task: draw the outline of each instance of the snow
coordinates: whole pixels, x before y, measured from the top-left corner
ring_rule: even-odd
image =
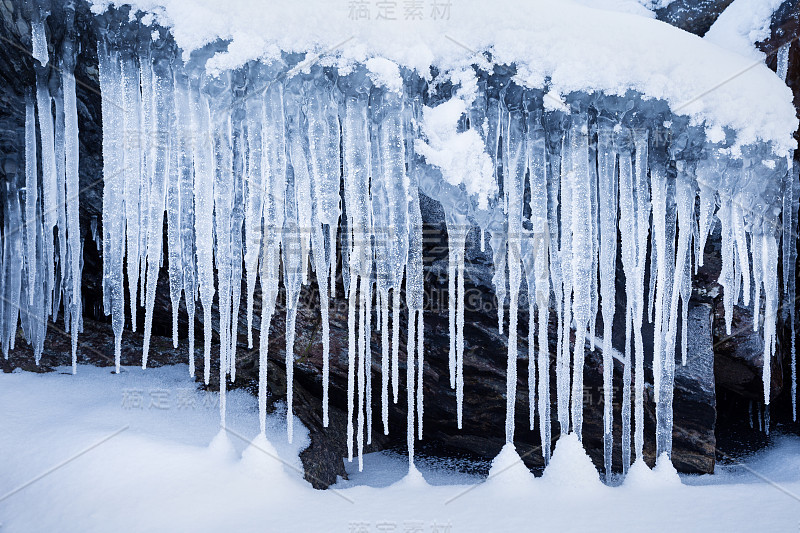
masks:
[[[487,4],[478,0],[465,0],[449,8],[449,18],[416,20],[393,20],[357,19],[346,3],[310,0],[298,4],[273,1],[254,10],[249,0],[235,0],[221,4],[212,0],[135,0],[132,7],[153,13],[158,22],[168,27],[187,58],[190,52],[219,39],[229,41],[228,50],[213,57],[208,67],[219,72],[239,67],[254,58],[275,59],[281,51],[318,54],[323,64],[337,64],[347,68],[378,56],[428,77],[431,64],[445,71],[457,71],[475,61],[479,51],[490,50],[495,64],[518,64],[518,81],[530,87],[540,87],[547,83],[551,92],[564,95],[577,90],[594,90],[623,95],[629,88],[666,101],[677,112],[690,116],[695,123],[734,128],[742,144],[759,140],[774,142],[776,153],[784,153],[795,146],[791,134],[797,126],[791,103],[791,93],[765,65],[752,65],[752,60],[663,23],[637,15],[606,10],[589,9],[572,1],[537,0],[533,3],[508,0]],[[93,0],[93,12],[100,13],[111,5],[109,0]],[[778,0],[762,0],[772,5]]]
[[[782,4],[784,0],[734,0],[720,15],[705,35],[703,39],[747,57],[754,61],[763,62],[765,54],[755,48],[754,43],[767,39],[770,35],[770,27],[771,17],[775,10]]]
[[[502,494],[504,491],[515,492],[521,489],[531,489],[535,487],[535,478],[525,465],[520,457],[513,444],[509,442],[505,444],[499,453],[493,460],[491,464],[486,482],[487,486],[491,486],[498,494]]]
[[[599,478],[597,471],[585,451],[577,435],[571,432],[570,434],[562,435],[556,443],[554,451],[549,463],[541,479],[553,490],[564,491],[576,491],[586,494],[605,488]]]
[[[484,141],[474,128],[461,132],[457,131],[459,120],[476,97],[473,78],[471,86],[468,81],[462,81],[462,88],[456,97],[433,108],[425,107],[422,125],[422,132],[427,140],[416,140],[415,148],[429,164],[440,169],[445,180],[452,185],[464,184],[467,193],[477,195],[479,208],[488,208],[488,197],[496,193],[497,187],[492,175],[493,167],[485,148]]]
[[[75,377],[68,366],[48,375],[19,372],[0,375],[0,403],[17,406],[0,414],[0,453],[15,460],[0,463],[0,513],[5,531],[55,530],[69,532],[167,530],[217,531],[221,528],[235,529],[318,530],[347,531],[359,526],[377,532],[380,524],[401,528],[415,526],[430,531],[522,530],[531,526],[577,530],[592,528],[621,531],[688,527],[716,531],[744,529],[787,530],[797,527],[796,501],[789,494],[800,494],[800,441],[795,437],[776,438],[773,447],[745,460],[742,465],[719,466],[714,476],[681,476],[682,485],[654,470],[637,484],[602,490],[563,487],[554,475],[535,479],[517,466],[484,482],[462,462],[419,458],[416,463],[425,484],[407,479],[407,462],[397,454],[384,452],[366,454],[363,474],[350,470],[350,481],[341,481],[325,492],[312,489],[302,478],[298,453],[308,442],[305,429],[299,430],[295,444],[286,444],[284,419],[279,411],[268,416],[266,436],[258,436],[256,400],[246,391],[230,392],[228,430],[223,437],[213,415],[217,393],[197,390],[184,365],[143,370],[126,366],[118,376],[103,368],[81,366]],[[574,437],[568,445],[561,439],[553,460],[559,459],[559,448],[580,460],[580,445]],[[494,465],[516,463],[515,453],[501,453]],[[67,463],[31,484],[26,483],[70,459]],[[113,493],[115,505],[103,503]],[[569,501],[558,488],[571,491]],[[141,408],[134,403],[141,393]]]
[[[374,57],[367,60],[365,64],[371,80],[375,86],[383,87],[390,91],[401,94],[403,81],[397,64],[384,58],[378,57]]]

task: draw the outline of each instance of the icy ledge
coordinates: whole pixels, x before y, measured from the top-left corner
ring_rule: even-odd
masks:
[[[664,100],[673,111],[709,128],[731,128],[737,132],[737,146],[759,141],[770,142],[779,156],[796,147],[792,135],[797,127],[791,92],[759,59],[741,56],[662,22],[629,14],[589,8],[567,0],[500,0],[495,2],[460,0],[436,18],[427,5],[419,20],[406,20],[402,5],[397,7],[394,20],[377,19],[378,9],[373,5],[369,20],[359,19],[348,1],[308,0],[301,2],[259,2],[256,7],[250,0],[138,0],[131,2],[92,1],[94,13],[103,13],[110,5],[127,6],[149,13],[147,23],[155,21],[169,28],[184,56],[220,39],[229,43],[226,50],[215,55],[207,65],[212,73],[235,69],[254,59],[277,60],[282,52],[302,54],[300,59],[347,68],[379,56],[430,79],[432,65],[442,72],[456,71],[473,64],[489,67],[493,64],[517,65],[516,82],[525,87],[546,89],[558,96],[579,91],[624,95],[630,88],[648,97]]]

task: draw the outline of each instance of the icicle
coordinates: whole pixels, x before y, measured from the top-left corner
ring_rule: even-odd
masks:
[[[525,266],[528,271],[529,323],[529,400],[532,404],[534,396],[538,398],[539,428],[545,465],[549,462],[550,454],[550,382],[548,329],[549,321],[549,245],[548,209],[549,211],[547,180],[545,134],[539,123],[539,117],[529,114],[526,140],[528,171],[531,192],[530,203],[532,231],[528,239],[529,249],[527,254],[528,260],[533,262],[533,279],[530,274],[530,266]],[[533,324],[534,302],[536,307],[538,326],[537,338],[538,350],[537,364],[538,372],[538,391],[535,393],[532,387],[533,381],[530,376],[535,372],[532,360],[534,356]],[[534,408],[530,407],[530,429],[534,429]]]
[[[650,183],[648,179],[648,135],[646,131],[635,131],[634,136],[635,157],[634,174],[637,228],[636,267],[636,293],[633,328],[634,332],[635,358],[634,368],[635,372],[635,404],[634,415],[636,431],[634,444],[637,459],[642,458],[643,443],[644,397],[644,349],[642,333],[643,322],[647,306],[644,294],[644,283],[647,260],[647,244],[650,231],[651,200]],[[652,266],[657,260],[656,248],[651,246],[651,282],[654,278]],[[623,468],[627,469],[630,461],[623,459]],[[655,300],[651,294],[649,302]],[[623,157],[619,163],[623,165]],[[625,387],[629,387],[629,380]]]
[[[286,290],[287,313],[286,334],[287,409],[287,425],[291,442],[293,430],[293,381],[295,320],[302,281],[303,265],[307,260],[303,225],[308,218],[301,218],[301,209],[309,199],[308,185],[309,176],[306,156],[301,139],[301,120],[299,94],[295,87],[287,87],[285,103],[287,139],[287,172],[282,249],[284,283]]]
[[[277,229],[283,226],[283,202],[286,175],[283,119],[283,109],[281,99],[281,88],[278,86],[267,94],[263,117],[271,119],[264,121],[264,131],[270,133],[262,136],[262,149],[269,166],[270,175],[264,179],[264,189],[266,193],[264,200],[264,244],[262,252],[260,275],[262,291],[261,316],[259,346],[259,406],[262,434],[265,432],[266,413],[269,336],[270,323],[275,310],[279,279],[279,257],[280,235]]]
[[[209,384],[210,375],[212,328],[212,306],[215,292],[213,254],[213,232],[214,170],[213,143],[210,127],[210,109],[205,94],[200,92],[201,79],[195,77],[191,80],[192,112],[192,128],[198,134],[194,136],[193,157],[195,173],[194,199],[194,227],[198,282],[200,298],[203,310],[204,346],[204,383]]]
[[[147,267],[145,313],[145,327],[143,345],[142,368],[146,368],[149,351],[156,291],[162,253],[163,225],[166,185],[169,172],[169,152],[168,137],[171,131],[172,123],[171,111],[173,107],[173,79],[170,61],[166,56],[153,59],[153,98],[157,112],[156,119],[156,127],[157,137],[153,137],[155,157],[153,162],[150,183],[147,248]]]
[[[180,205],[179,223],[180,227],[180,244],[182,251],[182,269],[183,289],[188,318],[188,343],[190,376],[195,377],[195,303],[197,292],[197,284],[195,259],[194,206],[195,174],[192,164],[192,146],[193,138],[190,118],[191,114],[189,96],[189,81],[185,74],[178,74],[176,78],[175,113],[179,138],[177,148],[179,152],[177,160],[179,169]],[[129,252],[128,268],[136,268],[135,256]],[[127,223],[138,222],[136,211],[132,210]],[[129,232],[128,241],[129,245],[136,242],[138,235]],[[130,293],[134,308],[136,293],[133,287]],[[138,187],[136,187],[133,198],[138,198]],[[130,185],[126,182],[126,188]]]
[[[75,90],[73,44],[68,38],[63,45],[62,82],[64,96],[64,132],[66,191],[66,208],[67,230],[70,261],[70,275],[72,282],[70,297],[71,338],[72,348],[72,368],[74,374],[77,370],[77,336],[80,328],[81,314],[81,262],[82,252],[79,221],[79,175],[78,171],[79,151],[77,105]],[[70,13],[69,18],[74,14]]]
[[[423,419],[424,407],[423,396],[424,356],[423,342],[424,334],[423,307],[424,289],[423,255],[422,251],[423,237],[423,226],[420,205],[419,190],[420,172],[413,149],[413,142],[406,142],[406,162],[408,181],[408,189],[410,200],[408,204],[408,260],[406,266],[406,302],[409,313],[409,328],[414,318],[414,312],[417,318],[416,333],[417,381],[416,398],[417,420],[417,433],[420,441],[423,437]],[[406,134],[408,140],[415,138],[413,114],[418,103],[418,96],[405,108]],[[407,346],[407,351],[412,349]]]
[[[46,269],[47,292],[46,297],[46,314],[55,316],[57,312],[54,308],[53,303],[55,296],[54,292],[60,292],[60,288],[56,288],[54,281],[55,253],[53,239],[53,229],[58,223],[58,179],[56,165],[56,157],[54,141],[55,137],[51,101],[47,83],[46,71],[37,71],[36,84],[36,100],[42,163],[42,207],[44,224],[43,237],[44,265]]]
[[[790,49],[793,41],[789,41],[780,47],[777,54],[776,74],[781,80],[786,81],[788,70]]]
[[[777,242],[773,234],[763,233],[754,237],[760,241],[762,252],[762,270],[765,306],[764,313],[764,351],[762,376],[764,393],[764,402],[768,409],[770,402],[771,380],[771,366],[772,358],[775,353],[777,339],[776,332],[778,291],[777,282],[777,272],[774,266],[778,260]],[[768,424],[765,429],[768,433]]]
[[[695,192],[687,162],[680,160],[676,162],[678,173],[676,181],[676,194],[678,229],[678,247],[674,262],[674,271],[667,324],[667,333],[664,344],[664,374],[660,398],[657,405],[657,424],[656,431],[657,457],[664,453],[671,456],[673,420],[672,403],[675,356],[678,322],[678,306],[683,289],[685,275],[690,258],[689,254],[693,232],[691,228],[694,223]],[[688,299],[681,302],[683,308],[688,307]],[[685,321],[681,329],[687,328]]]
[[[415,353],[413,340],[415,332],[413,311],[409,316],[409,322],[408,337],[409,341],[407,345],[406,377],[407,407],[407,441],[409,465],[409,469],[414,468],[414,447],[415,431],[414,426],[415,418],[414,414],[415,398]]]
[[[453,302],[454,312],[454,323],[452,329],[455,339],[452,343],[454,350],[454,356],[451,362],[454,374],[454,385],[456,390],[457,410],[457,426],[461,430],[463,421],[463,394],[464,390],[463,369],[464,339],[463,335],[464,319],[464,285],[465,251],[466,239],[469,229],[466,216],[446,209],[445,218],[447,225],[449,245],[449,254],[454,266],[454,291],[449,294],[448,300]],[[497,283],[502,283],[505,287],[505,282],[497,279],[506,277],[498,274],[498,268],[496,264],[493,280]],[[501,240],[504,248],[506,237],[497,231],[494,236],[495,240]],[[493,247],[496,258],[500,253],[496,241]],[[501,261],[505,264],[505,252]],[[497,292],[499,286],[495,285]],[[502,298],[498,295],[498,301]]]
[[[371,343],[372,319],[373,283],[369,283],[366,300],[366,322],[364,331],[366,332],[365,339],[365,359],[364,363],[365,369],[365,418],[366,444],[371,445],[372,421],[372,362]]]
[[[140,210],[145,208],[140,203],[140,177],[143,170],[141,166],[143,155],[141,151],[141,124],[140,120],[141,102],[139,71],[133,56],[129,54],[123,54],[121,71],[122,79],[123,148],[124,152],[123,172],[124,192],[123,196],[127,255],[127,275],[130,307],[131,327],[134,332],[137,327],[137,305],[140,259]],[[185,173],[190,170],[191,159],[187,160],[181,159]],[[181,113],[177,113],[178,119],[187,120]],[[191,194],[192,188],[187,192]],[[188,114],[188,108],[184,112]]]
[[[572,281],[573,293],[572,312],[576,325],[576,331],[573,360],[572,397],[572,428],[580,440],[582,434],[583,406],[583,373],[585,348],[584,341],[591,310],[591,285],[593,261],[592,252],[593,227],[591,215],[591,175],[588,160],[588,135],[586,114],[573,115],[569,139],[572,156],[572,165],[568,168],[567,181],[571,187],[572,203],[571,216],[572,234]]]
[[[312,246],[320,297],[322,322],[323,364],[323,424],[327,427],[328,411],[329,363],[330,343],[329,339],[328,296],[328,287],[330,283],[330,295],[335,296],[336,232],[339,216],[340,161],[340,144],[339,121],[332,97],[332,83],[326,78],[324,70],[320,69],[316,71],[318,77],[315,89],[309,92],[307,116],[308,121],[309,159],[315,197],[312,212]],[[323,224],[327,225],[329,234],[326,248]]]
[[[388,307],[389,293],[384,291],[379,293],[380,318],[381,344],[382,353],[381,366],[382,373],[381,392],[382,420],[384,431],[384,435],[388,435],[389,387],[390,368],[389,367],[389,348]]]
[[[214,254],[217,277],[218,291],[220,354],[220,364],[226,371],[220,374],[225,380],[230,367],[232,278],[233,263],[232,236],[232,211],[234,198],[233,151],[230,109],[230,74],[226,73],[218,78],[207,80],[205,90],[208,94],[211,107],[214,167],[214,233],[215,239]]]
[[[124,152],[122,151],[124,140],[121,136],[124,132],[123,117],[120,112],[123,108],[123,90],[118,53],[108,49],[108,43],[101,41],[98,45],[100,86],[103,96],[103,183],[103,225],[105,237],[103,240],[104,268],[103,288],[110,305],[104,312],[112,314],[112,327],[115,337],[115,359],[116,373],[120,372],[121,344],[122,332],[124,325],[124,284],[123,257],[125,249],[124,172]]]
[[[798,182],[798,173],[791,160],[787,159],[788,172],[785,174],[782,213],[782,227],[783,291],[785,302],[782,307],[784,321],[788,321],[790,329],[790,369],[792,416],[793,421],[797,421],[797,379],[796,334],[796,288],[795,283],[796,271],[797,247],[796,233],[798,213],[798,205],[797,190],[800,186]],[[758,278],[754,278],[754,283],[758,285]]]
[[[8,217],[4,216],[4,252],[3,265],[7,270],[7,278],[5,282],[3,302],[5,306],[3,326],[3,350],[5,359],[9,358],[9,350],[13,349],[20,315],[21,289],[23,274],[23,269],[13,264],[10,258],[22,258],[24,253],[23,232],[24,226],[18,186],[21,177],[17,176],[8,181],[7,202],[7,211]],[[73,355],[73,374],[75,371],[75,359]]]
[[[48,64],[49,56],[47,38],[45,30],[44,21],[38,8],[33,6],[33,15],[31,23],[31,39],[32,47],[31,56],[35,59],[44,67]]]
[[[352,463],[353,455],[353,439],[354,431],[353,424],[354,402],[355,376],[356,354],[356,343],[355,339],[356,331],[355,315],[357,292],[357,285],[354,281],[350,286],[348,301],[348,370],[347,393],[347,424],[346,435],[348,454],[348,461]]]
[[[451,389],[455,389],[456,381],[456,347],[457,329],[455,316],[456,312],[456,260],[454,247],[450,246],[448,252],[448,286],[447,290],[448,300],[449,347],[448,354],[448,364]],[[498,297],[498,313],[502,314],[502,304],[499,303],[499,295]],[[500,334],[502,334],[502,320],[499,320],[499,326]],[[452,233],[448,227],[448,240]],[[499,267],[495,261],[495,272]]]
[[[592,353],[596,348],[596,328],[600,302],[598,271],[599,271],[600,234],[600,214],[598,194],[598,172],[596,163],[598,159],[597,150],[597,144],[594,139],[597,134],[597,125],[590,120],[589,125],[589,144],[588,148],[589,154],[589,178],[592,236],[591,262],[592,260],[591,274],[589,324],[589,343]]]
[[[362,288],[366,282],[363,278],[369,279],[372,258],[368,238],[371,225],[369,191],[369,157],[370,151],[369,130],[367,118],[368,102],[366,96],[368,89],[368,83],[363,74],[340,79],[340,87],[345,94],[342,127],[343,164],[350,250],[348,254],[350,275],[348,306],[348,329],[349,333],[348,354],[348,422],[347,428],[348,460],[352,462],[353,450],[353,420],[354,406],[356,333],[355,314],[358,277],[362,278]],[[360,330],[358,334],[361,339],[366,333]]]
[[[387,226],[379,229],[386,233],[389,285],[392,289],[392,370],[393,402],[397,402],[399,387],[398,361],[400,324],[400,290],[408,257],[409,241],[408,233],[409,229],[408,213],[409,195],[405,164],[406,151],[404,137],[403,102],[400,94],[387,90],[381,92],[377,107],[372,107],[373,119],[378,117],[382,119],[378,128],[377,150],[382,171],[378,177],[383,180],[387,203]]]
[[[258,396],[261,433],[265,434],[266,420],[268,362],[269,334],[270,323],[275,310],[279,273],[279,265],[278,249],[275,239],[274,227],[268,227],[268,231],[261,261],[261,278],[262,288],[261,319],[259,333],[259,389]],[[268,224],[274,220],[269,214],[266,218]]]
[[[241,69],[237,69],[231,75],[231,87],[233,99],[231,113],[231,140],[233,180],[232,185],[232,201],[230,226],[231,266],[231,309],[228,358],[231,383],[236,380],[236,355],[238,343],[239,321],[239,313],[241,305],[241,294],[243,271],[243,227],[245,219],[244,178],[247,171],[247,154],[248,144],[245,126],[246,116],[246,109],[243,101],[246,91],[245,72]]]
[[[181,214],[184,207],[182,203],[180,155],[180,136],[178,118],[173,96],[173,106],[163,111],[169,114],[171,120],[168,149],[169,153],[169,163],[166,187],[167,239],[168,267],[169,289],[172,313],[172,339],[174,348],[178,348],[178,314],[180,301],[184,286],[183,271],[183,250],[181,244]]]
[[[261,253],[262,217],[264,187],[262,162],[264,155],[262,149],[262,135],[261,126],[263,118],[263,103],[261,99],[255,97],[251,97],[246,101],[247,113],[248,171],[245,177],[246,186],[245,231],[246,244],[244,261],[247,280],[247,338],[248,348],[252,348],[253,344],[252,328],[253,316],[253,302],[256,278],[258,271],[258,259]]]
[[[599,252],[600,285],[603,327],[603,344],[602,348],[603,364],[604,432],[603,436],[604,448],[604,464],[606,480],[610,480],[613,442],[612,435],[612,381],[613,377],[612,330],[615,311],[617,239],[617,184],[615,164],[617,155],[613,145],[613,125],[598,119],[597,165],[598,171],[599,228],[600,235]],[[632,218],[625,218],[633,216],[631,175],[629,171],[626,175],[620,174],[619,181],[620,199],[622,214],[620,222],[623,237],[623,267],[626,273],[627,288],[632,287],[632,251],[629,247],[633,236]],[[626,314],[626,333],[629,329],[630,313],[630,302]],[[630,342],[629,335],[626,335],[626,347]]]
[[[287,180],[286,145],[285,137],[286,133],[283,100],[283,85],[273,84],[268,87],[264,100],[262,128],[262,151],[265,156],[264,168],[269,170],[269,175],[264,175],[264,241],[260,275],[262,295],[259,353],[259,401],[262,423],[262,434],[265,423],[266,409],[268,358],[268,343],[270,323],[275,310],[280,274],[280,249],[284,219],[284,211]]]
[[[28,96],[26,100],[25,140],[25,270],[27,274],[28,292],[28,304],[33,305],[35,292],[32,287],[36,287],[36,276],[37,220],[38,180],[36,138],[36,125],[34,100]]]
[[[69,271],[69,254],[67,244],[66,189],[65,148],[65,125],[63,89],[59,87],[53,95],[55,114],[55,131],[54,136],[55,154],[56,190],[56,204],[59,254],[58,261],[59,280],[54,292],[53,311],[53,322],[57,321],[57,314],[63,297],[65,325],[67,332],[69,328],[69,294],[70,290]],[[54,79],[54,85],[58,82]]]
[[[622,409],[622,467],[625,474],[630,465],[631,411],[632,343],[640,338],[641,326],[641,315],[637,315],[640,287],[638,280],[643,265],[638,265],[639,257],[640,236],[638,224],[641,219],[637,217],[636,194],[641,192],[634,177],[632,161],[633,139],[628,128],[619,128],[614,138],[614,147],[618,153],[619,161],[619,226],[621,238],[621,256],[625,279],[626,304],[625,321],[625,337]],[[604,377],[604,405],[607,409],[611,405],[605,395],[611,393]],[[605,415],[613,415],[613,410],[607,410]],[[646,247],[646,233],[642,244]],[[607,480],[610,473],[607,466],[606,474]],[[608,279],[605,274],[600,276],[604,279]],[[641,254],[647,252],[643,247]],[[649,228],[649,221],[644,222]],[[606,352],[604,341],[604,357]]]
[[[155,168],[156,152],[156,142],[158,134],[156,116],[153,66],[149,48],[150,44],[149,40],[143,38],[138,53],[139,67],[139,84],[141,88],[141,125],[143,142],[142,149],[140,153],[141,161],[139,208],[139,227],[140,231],[139,254],[139,270],[141,274],[139,298],[142,304],[146,306],[147,252],[147,242],[150,225],[150,201],[152,176]],[[202,136],[209,128],[208,121],[205,128],[200,131]],[[213,170],[213,157],[208,161]]]
[[[508,200],[508,230],[507,261],[509,272],[509,318],[506,395],[506,442],[513,442],[517,378],[517,342],[518,300],[521,281],[521,266],[522,254],[521,250],[522,226],[522,207],[526,159],[525,152],[524,120],[518,108],[521,102],[513,100],[514,95],[507,93],[506,98],[510,108],[507,117],[505,145],[503,151],[504,187]],[[463,331],[458,332],[463,336]]]
[[[359,471],[363,471],[364,430],[365,390],[365,378],[366,338],[369,334],[366,328],[367,298],[366,294],[369,290],[370,280],[365,277],[360,277],[359,305],[359,327],[357,381],[358,402],[357,411],[357,450]]]
[[[564,318],[563,293],[563,281],[561,265],[559,222],[559,212],[561,177],[562,137],[562,126],[563,114],[558,111],[544,114],[545,138],[548,159],[547,170],[547,221],[549,233],[549,274],[554,296],[554,302],[557,321],[556,326],[557,331],[556,348],[556,376],[557,414],[559,422],[563,422],[562,415],[568,406],[568,400],[565,401],[562,387],[563,357],[563,322]],[[560,424],[560,429],[565,433],[567,428]],[[549,377],[549,359],[546,373]],[[549,412],[547,425],[549,430]],[[544,315],[548,318],[549,311]]]
[[[571,303],[573,274],[572,269],[572,232],[571,228],[573,203],[572,198],[571,173],[573,173],[573,149],[565,135],[561,140],[563,158],[561,167],[560,188],[561,214],[559,259],[562,266],[561,272],[562,276],[562,316],[559,335],[560,343],[560,358],[557,362],[556,372],[557,386],[558,418],[562,435],[569,433],[570,423],[570,368],[571,354],[569,344],[572,321],[572,307]]]

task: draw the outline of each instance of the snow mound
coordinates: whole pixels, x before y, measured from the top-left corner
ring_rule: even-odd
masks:
[[[657,479],[665,484],[676,485],[681,484],[680,478],[677,471],[666,453],[662,453],[657,459],[655,468],[653,469],[653,473],[657,475]]]
[[[232,461],[236,460],[236,451],[229,437],[224,429],[221,429],[209,443],[208,450],[210,454],[223,460]]]
[[[578,489],[584,490],[602,486],[598,473],[578,438],[574,433],[561,436],[558,440],[552,457],[541,479],[559,488]]]
[[[428,485],[428,484],[422,474],[413,463],[409,465],[408,473],[401,479],[392,485],[393,487],[397,488],[418,489],[422,489]]]
[[[645,489],[659,489],[664,487],[681,485],[680,479],[676,471],[669,458],[666,454],[662,454],[657,460],[655,468],[651,470],[642,459],[637,459],[629,470],[624,482],[623,486],[638,490]]]
[[[495,484],[507,489],[514,490],[530,485],[534,482],[535,478],[525,465],[514,447],[513,443],[506,443],[497,456],[493,460],[486,483]]]
[[[264,434],[260,434],[252,440],[250,444],[242,453],[241,464],[249,471],[255,471],[275,477],[286,477],[286,473],[277,450]]]

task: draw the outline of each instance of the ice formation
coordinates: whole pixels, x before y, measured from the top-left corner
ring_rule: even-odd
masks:
[[[615,314],[617,256],[621,257],[625,289],[624,381],[633,385],[622,390],[622,469],[643,456],[644,432],[645,319],[654,324],[653,359],[657,455],[671,453],[673,383],[677,353],[686,363],[686,318],[692,280],[715,217],[720,224],[723,254],[721,275],[728,331],[734,304],[752,305],[764,338],[764,382],[769,384],[779,299],[793,296],[794,243],[789,239],[797,225],[796,176],[783,147],[755,138],[743,143],[733,128],[709,127],[671,111],[667,102],[633,91],[574,90],[555,97],[547,83],[523,83],[514,65],[486,65],[486,59],[445,73],[437,84],[384,58],[341,66],[318,63],[289,52],[224,71],[208,66],[224,45],[216,42],[183,56],[168,32],[132,15],[103,14],[98,52],[103,121],[103,304],[113,323],[117,372],[126,313],[134,329],[139,305],[145,306],[143,368],[147,363],[158,274],[166,257],[175,341],[181,299],[189,315],[189,365],[194,375],[194,313],[202,308],[204,380],[210,382],[212,327],[219,332],[220,409],[224,425],[226,382],[235,380],[240,300],[245,302],[247,346],[253,347],[255,289],[260,286],[259,401],[262,434],[265,428],[268,336],[281,282],[286,294],[287,437],[292,440],[294,338],[301,286],[315,280],[320,292],[323,360],[323,425],[328,424],[329,296],[337,294],[338,257],[348,306],[347,457],[360,459],[372,432],[371,335],[374,311],[381,347],[381,430],[388,433],[388,402],[397,402],[401,381],[400,345],[406,345],[407,437],[411,465],[415,440],[423,438],[424,326],[421,193],[443,204],[449,239],[450,384],[456,390],[458,427],[462,426],[464,386],[464,284],[467,236],[474,231],[490,235],[500,330],[508,334],[507,442],[514,440],[519,306],[528,301],[529,427],[539,426],[545,462],[550,458],[551,418],[558,420],[561,432],[581,437],[585,343],[603,352],[605,466],[610,473],[613,441],[611,327]],[[81,244],[78,223],[78,141],[73,52],[68,44],[58,62],[63,73],[60,87],[48,86],[40,75],[26,105],[24,174],[8,182],[4,209],[1,339],[6,358],[13,345],[18,316],[39,360],[47,321],[63,305],[65,323],[72,333],[73,361],[81,325]],[[49,61],[34,22],[37,69]],[[557,344],[555,381],[550,380],[549,342]],[[782,253],[784,279],[779,288],[776,266]],[[594,343],[598,316],[602,323],[602,342]],[[557,339],[549,339],[549,320],[556,320]],[[212,302],[218,301],[218,320],[212,325]],[[13,268],[8,261],[20,258],[25,269]],[[785,52],[778,67],[785,76]],[[43,149],[37,158],[36,133]]]

